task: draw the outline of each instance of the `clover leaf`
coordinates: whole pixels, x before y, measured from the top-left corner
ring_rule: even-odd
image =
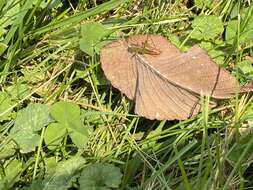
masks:
[[[27,153],[35,150],[35,147],[39,144],[40,136],[38,133],[44,126],[48,125],[51,120],[49,114],[49,109],[47,105],[41,104],[31,104],[25,108],[21,110],[17,113],[17,117],[15,121],[14,127],[11,130],[10,134],[13,139],[18,144],[20,148],[22,153]]]

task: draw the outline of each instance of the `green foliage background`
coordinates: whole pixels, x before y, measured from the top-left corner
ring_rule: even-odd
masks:
[[[237,95],[231,100],[220,101],[215,109],[209,110],[208,105],[209,99],[202,97],[203,111],[196,116],[184,121],[150,121],[133,114],[133,103],[111,86],[104,76],[100,66],[99,57],[100,49],[112,40],[122,38],[135,34],[158,34],[165,37],[183,51],[197,44],[206,50],[215,62],[233,74],[241,85],[250,82],[253,76],[252,58],[253,20],[253,7],[250,1],[182,0],[175,1],[167,0],[92,0],[0,0],[0,167],[0,189],[97,189],[101,190],[122,189],[247,189],[253,188],[252,177],[253,141],[252,135],[253,107],[251,94]]]

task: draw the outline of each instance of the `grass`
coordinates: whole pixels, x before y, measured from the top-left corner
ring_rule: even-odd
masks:
[[[218,64],[231,72],[242,85],[250,81],[253,75],[252,63],[245,61],[245,55],[252,56],[252,46],[253,26],[252,13],[253,7],[250,1],[192,1],[128,0],[74,1],[13,0],[0,2],[0,155],[0,189],[91,189],[92,187],[108,189],[253,189],[252,177],[253,141],[251,130],[253,116],[251,95],[237,95],[232,99],[218,102],[218,106],[210,111],[208,107],[209,97],[203,97],[203,111],[196,116],[183,121],[151,121],[133,114],[133,103],[111,86],[104,76],[100,66],[99,55],[100,42],[109,39],[115,39],[136,34],[158,34],[167,38],[184,52],[195,43],[208,50],[209,54]],[[92,33],[81,33],[88,30],[87,23],[96,29],[92,32],[97,35],[97,43],[86,47],[79,43],[83,40],[88,44]],[[95,31],[101,27],[110,32],[103,36]],[[213,18],[203,25],[203,20],[198,22],[196,18]],[[92,46],[98,47],[96,52]]]

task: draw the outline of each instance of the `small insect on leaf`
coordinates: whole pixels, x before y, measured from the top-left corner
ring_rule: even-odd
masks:
[[[142,45],[141,46],[136,44],[130,44],[128,48],[128,51],[132,53],[143,54],[155,55],[159,55],[161,52],[160,50],[156,48],[151,46],[151,45],[147,43],[147,40],[146,42],[142,42]]]

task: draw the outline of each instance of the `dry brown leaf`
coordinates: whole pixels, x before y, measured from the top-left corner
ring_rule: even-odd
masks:
[[[135,100],[135,113],[148,119],[167,120],[183,120],[198,113],[201,107],[200,102],[200,95],[209,96],[215,99],[225,99],[233,97],[236,92],[236,79],[231,74],[214,63],[207,52],[197,46],[193,46],[187,53],[181,53],[178,48],[169,42],[164,37],[157,35],[134,35],[125,40],[122,39],[114,41],[101,50],[100,57],[102,68],[108,80],[110,80],[113,86],[121,91],[130,99]],[[252,91],[253,87],[251,85],[238,89],[242,92]],[[211,106],[215,105],[213,102]]]

